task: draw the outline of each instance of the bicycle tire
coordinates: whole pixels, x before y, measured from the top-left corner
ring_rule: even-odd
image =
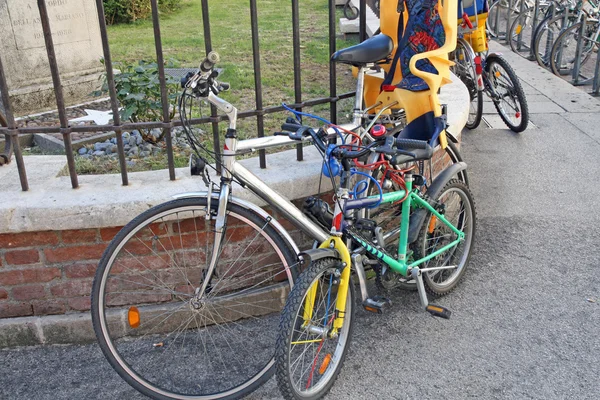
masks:
[[[512,51],[521,56],[529,59],[533,52],[532,43],[536,27],[533,26],[533,14],[536,10],[532,7],[529,7],[517,16],[512,23],[507,36]]]
[[[350,3],[350,0],[348,0],[344,5],[343,9],[343,13],[345,17],[349,20],[353,20],[359,17],[359,9]]]
[[[517,133],[523,132],[527,128],[529,120],[528,106],[524,92],[519,80],[516,74],[505,59],[499,56],[489,57],[486,63],[486,67],[489,79],[495,93],[498,94],[497,89],[503,86],[506,90],[506,94],[499,95],[500,99],[492,98],[496,109],[501,118],[508,128]],[[504,108],[503,102],[512,107],[514,112],[515,122],[513,122],[510,111]],[[504,101],[507,97],[512,100],[512,104]],[[504,70],[506,74],[502,73],[500,69]]]
[[[553,45],[550,57],[550,66],[552,71],[555,75],[565,79],[572,78],[574,63],[576,57],[578,37],[583,27],[584,35],[582,39],[581,64],[582,67],[593,52],[594,48],[598,46],[596,38],[591,38],[586,34],[591,31],[594,36],[596,34],[598,22],[587,21],[585,29],[582,22],[572,25],[560,33]]]
[[[323,258],[312,263],[299,277],[287,300],[281,316],[276,348],[277,382],[280,392],[285,399],[304,400],[320,399],[330,390],[338,376],[345,360],[351,339],[354,325],[355,303],[354,287],[351,280],[348,284],[348,294],[343,324],[336,338],[328,338],[330,328],[324,330],[323,338],[314,352],[299,349],[300,357],[310,352],[311,364],[306,364],[307,370],[311,369],[307,377],[305,394],[299,387],[300,381],[294,382],[294,371],[290,370],[299,360],[292,360],[296,348],[305,345],[316,346],[317,342],[294,343],[294,339],[299,342],[306,335],[305,341],[316,339],[307,339],[316,335],[309,332],[311,327],[315,325],[320,329],[318,319],[329,320],[330,310],[335,310],[335,303],[336,295],[331,296],[336,277],[335,273],[341,262],[338,258]],[[306,296],[315,283],[323,277],[323,283],[328,283],[328,292],[316,291],[324,298],[314,303],[318,306],[324,304],[326,312],[313,311],[310,327],[302,324]],[[318,365],[319,371],[319,380],[315,385],[313,379],[315,370]],[[332,341],[340,340],[330,353]],[[324,328],[331,326],[331,322],[325,322]],[[306,330],[301,333],[298,328]],[[322,288],[322,283],[317,289]],[[298,338],[295,333],[300,333]],[[324,348],[326,353],[321,353]],[[330,361],[326,361],[328,356]]]
[[[564,15],[557,15],[553,17],[548,17],[542,21],[536,30],[534,41],[534,52],[538,65],[550,70],[550,57],[552,46],[564,28],[565,19]],[[570,13],[570,17],[569,15],[566,21],[570,23],[574,15]]]
[[[94,279],[92,293],[92,321],[100,347],[110,364],[127,383],[145,395],[157,399],[235,399],[249,394],[271,377],[274,372],[273,348],[278,317],[285,295],[293,283],[297,255],[266,219],[251,210],[230,202],[227,206],[225,239],[221,247],[216,272],[202,302],[191,302],[203,278],[203,267],[211,252],[217,199],[211,199],[211,218],[207,220],[207,197],[174,200],[149,209],[135,218],[116,235],[104,253]]]
[[[476,68],[474,58],[474,52],[468,43],[462,39],[457,41],[457,45],[452,57],[455,64],[451,69],[454,74],[461,80],[468,90],[470,99],[469,108],[469,113],[465,127],[469,129],[474,129],[478,127],[481,121],[483,112],[483,94],[478,88]]]
[[[457,269],[442,269],[423,273],[425,288],[432,296],[437,297],[450,293],[458,284],[464,275],[470,258],[475,240],[476,228],[476,212],[473,197],[468,187],[458,180],[450,180],[435,199],[433,203],[444,210],[443,215],[457,228],[465,234],[464,241],[429,260],[422,265],[422,269],[439,267],[449,265],[456,265]],[[420,259],[443,247],[457,238],[457,235],[453,232],[442,222],[431,213],[428,213],[419,233],[415,248],[416,259]],[[452,194],[458,194],[458,212],[451,213],[456,209]]]

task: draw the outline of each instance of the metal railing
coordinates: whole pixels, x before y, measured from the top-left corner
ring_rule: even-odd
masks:
[[[129,123],[120,120],[110,49],[102,0],[96,0],[99,25],[106,69],[106,75],[113,119],[113,125],[91,125],[69,126],[65,104],[49,19],[45,0],[37,0],[52,79],[60,125],[39,127],[18,127],[11,106],[7,81],[0,58],[0,92],[6,118],[6,127],[0,126],[0,135],[4,134],[12,146],[23,191],[27,191],[29,187],[22,151],[19,144],[18,135],[37,133],[62,133],[71,184],[73,188],[79,187],[72,145],[71,134],[78,132],[96,132],[115,131],[122,184],[128,186],[128,176],[122,134],[123,130],[158,128],[163,129],[166,144],[169,178],[175,181],[175,171],[171,130],[182,123],[170,119],[168,102],[158,6],[156,0],[150,0],[152,11],[152,19],[162,105],[162,121]],[[329,97],[304,100],[302,94],[300,47],[299,0],[291,0],[291,20],[293,31],[294,104],[287,105],[298,110],[307,107],[330,103],[330,122],[337,123],[337,101],[355,96],[355,92],[348,92],[338,95],[336,85],[336,69],[332,62],[329,67]],[[238,113],[238,118],[256,118],[257,123],[258,137],[264,137],[264,115],[284,111],[282,106],[263,107],[263,94],[262,90],[257,8],[256,0],[249,0],[253,57],[256,109]],[[210,117],[191,119],[192,124],[211,123],[215,153],[220,154],[219,122],[224,121],[226,116],[218,114],[216,109],[212,107]],[[336,19],[335,0],[328,0],[329,25],[328,29],[330,54],[336,51]],[[201,0],[205,48],[207,53],[212,51],[212,44],[208,0]],[[360,0],[360,41],[366,39],[366,0]],[[260,168],[266,168],[266,153],[262,149],[259,154]],[[300,162],[303,157],[301,145],[297,145],[297,158]]]

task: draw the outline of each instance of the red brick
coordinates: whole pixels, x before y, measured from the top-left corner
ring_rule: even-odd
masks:
[[[40,261],[39,255],[39,251],[35,249],[28,250],[21,250],[9,251],[5,253],[5,258],[7,263],[13,265],[18,265],[31,264],[36,263]]]
[[[51,294],[56,297],[61,297],[63,298],[90,295],[92,286],[92,280],[70,280],[70,281],[58,283],[50,288]]]
[[[206,221],[204,217],[198,217],[196,218],[191,218],[178,222],[180,223],[174,222],[172,224],[173,233],[177,233],[181,232],[185,233],[194,232],[202,232],[206,230],[207,226]]]
[[[111,270],[111,274],[117,274],[125,272],[152,270],[167,268],[171,260],[170,255],[163,254],[161,255],[155,255],[131,257],[128,256],[117,258]]]
[[[11,290],[11,298],[15,300],[25,301],[35,299],[41,299],[46,297],[46,293],[43,285],[39,284],[35,285],[17,286]]]
[[[97,268],[97,263],[76,263],[71,265],[65,266],[63,269],[65,273],[65,277],[70,279],[73,278],[88,278],[94,276]]]
[[[106,244],[92,244],[88,245],[65,247],[61,247],[44,249],[44,253],[47,261],[51,263],[70,261],[100,259],[105,248],[106,248]]]
[[[18,270],[0,271],[0,285],[5,286],[11,286],[21,284],[32,283],[47,282],[60,277],[61,273],[60,269],[51,267],[38,267],[40,268]]]
[[[121,227],[112,227],[110,228],[106,228],[100,229],[100,234],[102,241],[108,242],[112,240],[117,233],[123,228]]]
[[[97,229],[87,229],[85,230],[74,230],[62,231],[61,234],[62,242],[66,244],[91,243],[96,241]]]
[[[29,316],[33,314],[33,310],[31,305],[27,303],[4,303],[0,305],[0,318],[18,317],[23,316]]]
[[[66,311],[66,306],[64,301],[60,300],[52,299],[53,300],[48,299],[43,301],[34,301],[32,305],[33,305],[33,311],[34,315],[43,315],[64,314]]]
[[[0,300],[8,299],[7,298],[8,296],[8,292],[4,289],[0,289]]]
[[[90,296],[85,296],[87,297],[82,297],[72,298],[67,300],[67,303],[71,309],[81,311],[85,311],[90,310],[91,306],[91,300]]]
[[[48,231],[42,232],[33,232],[0,234],[0,248],[11,248],[28,247],[46,245],[57,245],[59,242],[58,236],[56,232]]]

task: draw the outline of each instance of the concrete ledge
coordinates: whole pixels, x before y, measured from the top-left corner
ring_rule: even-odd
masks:
[[[69,176],[57,177],[58,172],[66,166],[66,158],[62,156],[26,156],[25,162],[30,188],[28,192],[21,192],[16,162],[0,168],[0,178],[3,183],[3,192],[10,195],[0,205],[0,233],[113,227],[125,225],[136,215],[157,204],[171,199],[172,195],[205,189],[202,181],[190,175],[189,168],[176,169],[176,181],[170,181],[166,170],[129,173],[129,186],[122,186],[120,174],[102,175],[79,175],[80,188],[72,190]],[[289,199],[301,198],[317,193],[322,160],[315,148],[311,146],[304,149],[304,161],[296,162],[295,149],[268,155],[266,169],[260,169],[256,158],[239,161],[273,188]],[[458,137],[466,122],[469,102],[467,90],[459,80],[455,78],[455,82],[442,88],[441,101],[448,105],[449,132]],[[260,199],[244,189],[237,187],[233,190],[236,196],[264,205]],[[323,180],[324,185],[329,185],[328,180]]]

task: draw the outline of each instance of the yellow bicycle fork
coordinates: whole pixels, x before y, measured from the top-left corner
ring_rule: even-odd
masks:
[[[332,333],[336,333],[343,326],[343,322],[351,274],[351,261],[350,254],[346,245],[340,237],[335,236],[331,236],[321,244],[318,248],[334,248],[339,254],[344,267],[339,278],[340,281],[336,298],[336,316],[333,325],[334,329]],[[303,317],[305,325],[311,321],[314,309],[316,295],[318,290],[318,281],[316,281],[308,291],[305,300]]]

